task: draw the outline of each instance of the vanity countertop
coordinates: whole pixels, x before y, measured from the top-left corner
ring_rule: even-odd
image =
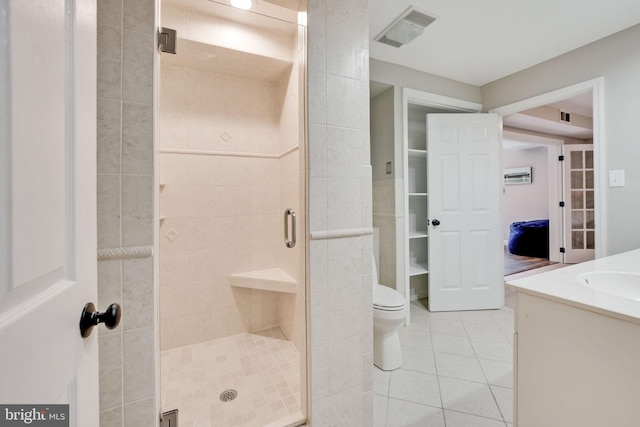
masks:
[[[640,248],[631,251],[586,262],[507,282],[516,292],[521,292],[550,299],[633,322],[640,323],[640,301],[607,294],[591,289],[579,281],[577,277],[580,273],[595,272],[619,272],[640,273]]]

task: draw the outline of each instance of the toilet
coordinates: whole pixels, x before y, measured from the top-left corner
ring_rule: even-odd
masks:
[[[374,328],[373,337],[373,343],[374,347],[373,356],[373,361],[376,366],[381,369],[387,371],[398,369],[402,366],[402,355],[400,342],[398,332],[398,328],[404,323],[406,315],[406,302],[404,297],[396,290],[386,286],[379,284],[376,263],[372,253],[373,319]]]

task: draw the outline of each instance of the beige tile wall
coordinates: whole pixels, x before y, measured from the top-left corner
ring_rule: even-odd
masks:
[[[309,212],[307,218],[310,231],[329,231],[343,223],[364,227],[371,226],[370,200],[371,182],[368,135],[368,0],[309,0],[308,62],[309,170]],[[370,263],[371,237],[365,236],[334,239],[315,238],[309,247],[310,271],[309,319],[311,335],[310,417],[313,427],[328,425],[372,425],[371,391],[372,333]],[[122,220],[120,186],[123,181],[120,158],[122,140],[121,136],[123,69],[132,70],[122,65],[135,63],[133,55],[122,55],[124,33],[123,11],[143,5],[148,8],[141,18],[133,14],[126,21],[144,23],[154,16],[154,0],[100,0],[99,5],[99,145],[99,243],[101,248],[111,248],[120,244],[122,234],[117,225]],[[124,402],[123,365],[124,347],[131,345],[131,335],[119,331],[101,336],[101,426],[136,426],[155,425],[153,396],[134,402]],[[327,136],[329,127],[341,127],[359,131],[361,158],[347,168],[360,171],[358,177],[328,176],[327,171]],[[100,261],[100,299],[106,303],[122,298],[124,260]],[[335,213],[329,209],[329,199],[334,207],[337,199],[346,199],[339,189],[342,180],[354,191],[353,180],[360,180],[358,191],[350,196],[361,201]],[[145,77],[140,76],[142,91],[131,89],[132,78],[126,78],[127,98],[145,90]],[[347,282],[342,274],[350,270],[361,273]],[[140,346],[151,355],[155,344],[151,342]],[[354,252],[362,253],[359,259],[345,256]],[[154,28],[147,28],[140,36],[153,34]],[[352,264],[343,265],[342,259],[349,259]],[[141,379],[148,384],[154,377]]]
[[[189,4],[190,8],[185,8],[181,5],[173,4],[166,2],[162,5],[162,25],[176,30],[180,37],[206,44],[218,46],[257,55],[269,57],[289,62],[296,41],[284,32],[276,32],[256,27],[248,27],[228,18],[228,12],[223,15],[218,11],[228,8],[228,2],[216,0],[221,6],[208,4],[208,0],[192,0]],[[274,12],[273,8],[261,10],[266,16]],[[291,13],[286,17],[281,18],[290,18]],[[262,5],[258,4],[258,10]]]
[[[154,426],[157,416],[155,410],[154,321],[154,280],[152,251],[153,239],[153,93],[152,89],[154,48],[153,44],[155,0],[100,0],[98,4],[98,142],[97,150],[98,192],[98,308],[103,309],[113,301],[122,305],[123,315],[120,326],[114,330],[100,329],[100,423],[102,427],[135,427]]]
[[[395,205],[397,180],[375,180],[372,185],[373,195],[373,223],[378,229],[378,248],[379,252],[377,260],[378,264],[379,282],[389,286],[396,287],[396,237],[397,223],[398,219],[395,212]]]
[[[298,147],[303,139],[302,127],[304,110],[300,100],[301,84],[299,63],[304,59],[303,44],[282,35],[248,28],[210,16],[170,7],[163,9],[163,25],[178,25],[179,34],[187,39],[216,44],[227,37],[224,28],[231,26],[256,43],[245,46],[242,42],[232,47],[245,54],[225,52],[226,65],[211,68],[195,67],[188,55],[167,58],[161,62],[160,107],[160,214],[164,219],[160,225],[160,317],[161,349],[165,350],[249,331],[255,331],[280,325],[301,351],[305,348],[304,296],[303,239],[304,222],[298,214],[300,237],[295,248],[287,249],[283,242],[283,211],[290,207],[299,212],[301,164]],[[230,286],[230,274],[264,269],[280,267],[300,282],[300,292],[295,296]],[[222,70],[239,69],[260,45],[260,55],[274,55],[278,60],[288,59],[291,64],[276,80],[271,74],[247,76],[244,72],[230,74]],[[210,154],[180,154],[165,152],[173,149],[198,149]],[[200,44],[194,56],[205,55],[206,45]],[[240,153],[252,156],[283,156],[279,158],[243,157]],[[207,24],[216,27],[215,34],[205,31]],[[253,66],[267,61],[256,56]],[[284,49],[288,47],[288,58],[284,58]]]
[[[310,296],[310,420],[313,427],[341,425],[372,426],[372,333],[371,240],[370,236],[372,200],[369,136],[368,41],[368,0],[310,0],[308,22],[309,68],[308,73],[309,115],[309,222],[311,237],[309,252]]]
[[[277,230],[280,225],[279,206],[279,175],[277,159],[210,155],[193,155],[161,153],[160,162],[160,216],[166,218],[160,225],[160,316],[161,349],[165,350],[243,332],[277,325],[277,296],[270,293],[230,288],[230,274],[276,266]],[[163,65],[161,71],[160,148],[194,148],[217,151],[276,154],[278,149],[278,87],[273,83],[252,80]],[[236,120],[239,111],[244,113],[245,121]],[[250,310],[254,302],[260,310]]]
[[[275,267],[277,263],[277,244],[281,243],[279,231],[282,221],[278,203],[278,189],[277,160],[163,153],[160,157],[160,176],[166,183],[160,194],[160,215],[167,217],[160,225],[160,312],[161,349],[164,350],[244,332],[277,326],[277,296],[272,293],[230,287],[230,274]],[[188,179],[188,185],[179,185],[163,172],[165,165]],[[227,172],[224,178],[216,179],[222,170]],[[271,175],[259,171],[275,170]],[[210,176],[199,171],[208,170]],[[230,185],[223,185],[226,179]],[[233,185],[233,177],[238,185]]]

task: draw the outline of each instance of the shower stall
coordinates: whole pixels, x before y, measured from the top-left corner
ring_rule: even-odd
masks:
[[[161,25],[177,31],[177,53],[160,55],[159,122],[159,302],[161,362],[160,394],[162,412],[177,409],[181,426],[285,426],[302,424],[306,417],[306,218],[305,43],[304,11],[298,10],[302,1],[259,1],[250,11],[237,9],[220,0],[161,0]]]

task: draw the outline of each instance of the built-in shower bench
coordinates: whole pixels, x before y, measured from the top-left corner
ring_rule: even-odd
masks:
[[[270,269],[258,270],[254,271],[231,274],[231,286],[270,291],[292,293],[297,293],[297,282],[281,268],[272,268]]]

